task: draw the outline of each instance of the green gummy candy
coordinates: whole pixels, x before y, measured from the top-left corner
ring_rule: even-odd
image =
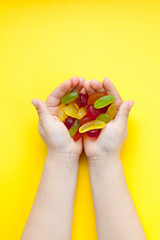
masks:
[[[114,97],[111,95],[107,95],[105,96],[104,96],[100,98],[94,103],[94,107],[97,109],[105,107],[110,104],[114,101]]]
[[[108,123],[110,121],[110,117],[109,114],[100,114],[96,119],[96,120],[100,120],[104,122],[104,123]]]
[[[75,135],[79,127],[80,126],[79,121],[77,118],[76,120],[72,126],[69,130],[69,132],[72,138],[74,135]]]
[[[74,101],[74,100],[78,98],[79,94],[76,92],[72,92],[66,95],[61,98],[61,103],[64,104],[69,104]]]

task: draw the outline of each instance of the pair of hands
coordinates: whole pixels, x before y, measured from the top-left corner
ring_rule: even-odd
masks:
[[[89,160],[95,159],[109,155],[119,155],[123,144],[127,136],[127,126],[129,113],[134,103],[132,100],[127,101],[123,102],[118,92],[112,83],[108,78],[104,78],[103,83],[94,79],[90,81],[76,76],[64,82],[60,85],[50,94],[45,102],[39,99],[32,100],[32,104],[34,105],[37,110],[39,117],[39,126],[38,126],[40,135],[46,144],[49,152],[54,152],[62,154],[73,154],[79,157],[82,152],[84,146],[85,153]],[[76,91],[80,93],[87,93],[89,95],[95,92],[106,92],[106,93],[114,96],[117,109],[117,114],[114,120],[110,121],[105,127],[102,131],[98,138],[95,140],[84,135],[83,138],[76,142],[72,139],[64,123],[59,120],[58,115],[58,109],[60,102],[61,98],[67,93],[72,91]]]

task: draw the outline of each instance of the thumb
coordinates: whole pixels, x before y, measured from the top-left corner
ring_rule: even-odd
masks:
[[[134,101],[130,100],[123,102],[120,107],[115,119],[115,120],[120,122],[120,124],[124,125],[124,127],[127,125],[128,121],[128,119],[130,111],[134,104]]]
[[[46,121],[46,120],[50,118],[50,113],[45,103],[46,102],[41,101],[43,100],[38,99],[34,99],[33,98],[32,103],[35,107],[37,111],[39,118],[39,119],[42,123]]]

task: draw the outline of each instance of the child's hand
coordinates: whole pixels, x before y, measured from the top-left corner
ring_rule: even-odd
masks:
[[[92,139],[87,136],[84,136],[84,146],[85,152],[89,160],[94,160],[98,157],[117,155],[119,155],[121,150],[121,148],[127,136],[127,126],[129,113],[134,103],[134,102],[130,100],[125,102],[123,102],[119,94],[113,85],[111,81],[107,78],[105,78],[102,84],[100,81],[92,80],[91,82],[87,81],[84,81],[83,85],[89,95],[90,95],[95,92],[105,92],[108,94],[113,95],[115,99],[114,102],[116,103],[117,109],[117,114],[114,120],[110,121],[102,131],[97,139],[97,140]]]
[[[54,152],[62,154],[64,153],[67,154],[71,154],[80,155],[82,151],[82,141],[81,139],[77,142],[74,141],[69,134],[68,130],[64,124],[64,123],[59,120],[58,115],[58,107],[60,103],[61,98],[68,92],[75,91],[79,92],[81,89],[83,85],[83,78],[79,79],[78,77],[74,77],[74,78],[68,80],[64,82],[53,91],[48,97],[45,103],[41,100],[37,99],[32,100],[32,104],[36,107],[39,117],[39,127],[38,125],[40,135],[46,144],[49,152]]]

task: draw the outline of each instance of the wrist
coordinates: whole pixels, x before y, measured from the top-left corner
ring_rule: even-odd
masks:
[[[81,157],[77,154],[73,153],[67,153],[59,152],[52,150],[47,150],[47,156],[46,161],[48,162],[50,161],[54,163],[59,165],[70,166],[70,165],[77,166],[79,163],[79,157]]]
[[[50,175],[52,179],[57,179],[58,182],[62,189],[67,183],[67,188],[68,190],[74,188],[76,183],[76,179],[78,174],[79,160],[78,156],[74,154],[64,153],[53,152],[48,151],[43,170],[46,175]],[[65,185],[63,184],[65,181]],[[69,182],[69,186],[68,184]]]
[[[117,163],[118,162],[122,163],[121,162],[120,158],[120,154],[121,153],[117,152],[112,153],[114,152],[110,153],[112,152],[108,153],[105,153],[100,155],[96,155],[94,156],[88,157],[89,167],[96,167],[108,165],[113,165]]]
[[[122,163],[120,157],[120,156],[115,155],[105,156],[107,155],[96,158],[91,160],[93,161],[89,162],[89,173],[91,181],[97,184],[103,185],[103,183],[105,183],[108,178],[117,179],[117,180],[124,176],[124,172]]]

